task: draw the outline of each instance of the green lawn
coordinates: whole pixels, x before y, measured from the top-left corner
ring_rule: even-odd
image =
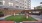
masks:
[[[26,21],[36,21],[36,19],[35,19],[31,17],[30,16],[27,20],[24,15],[15,15],[17,16],[12,16],[5,18],[5,20],[10,21],[19,21],[17,22]]]

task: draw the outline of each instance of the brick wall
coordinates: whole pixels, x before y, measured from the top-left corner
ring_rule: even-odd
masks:
[[[5,16],[8,15],[14,15],[12,14],[16,13],[14,14],[19,13],[23,10],[1,10],[0,11],[4,11],[3,12]]]

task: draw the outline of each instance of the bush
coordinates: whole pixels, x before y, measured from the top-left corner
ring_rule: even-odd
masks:
[[[0,17],[3,17],[4,15],[2,11],[0,11]]]

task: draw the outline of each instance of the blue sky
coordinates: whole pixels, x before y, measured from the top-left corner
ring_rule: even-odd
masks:
[[[42,0],[31,0],[31,9],[34,9],[32,8],[40,5],[40,2],[42,2]]]

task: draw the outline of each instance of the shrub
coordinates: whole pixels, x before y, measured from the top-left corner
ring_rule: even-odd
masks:
[[[3,17],[4,15],[2,11],[0,11],[0,17]]]

